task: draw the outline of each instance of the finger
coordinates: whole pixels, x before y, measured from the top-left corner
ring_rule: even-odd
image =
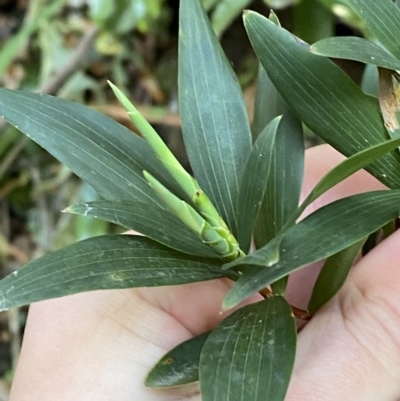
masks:
[[[400,248],[400,232],[396,232],[373,250],[355,266],[342,290],[307,324],[299,336],[298,349],[295,370],[287,401],[340,401],[344,399],[355,401],[396,401],[400,396]]]
[[[115,291],[99,291],[74,295],[66,298],[47,301],[32,305],[29,315],[21,354],[10,396],[10,401],[28,401],[32,400],[51,401],[55,400],[64,401],[78,400],[87,401],[131,400],[154,401],[184,400],[199,393],[197,387],[162,392],[146,389],[143,383],[145,376],[153,364],[168,350],[178,343],[188,338],[191,334],[172,317],[154,307],[150,307],[134,290],[117,290]]]

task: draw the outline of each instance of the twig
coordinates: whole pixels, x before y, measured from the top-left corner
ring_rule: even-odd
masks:
[[[48,81],[39,86],[35,91],[36,92],[48,94],[56,94],[58,91],[64,84],[75,72],[86,64],[87,60],[87,53],[89,49],[96,37],[99,29],[95,26],[91,26],[84,34],[67,63],[63,68],[53,74]]]
[[[16,159],[29,140],[29,138],[24,136],[18,139],[18,140],[7,153],[4,158],[0,165],[0,180],[1,180],[6,172]],[[0,121],[0,125],[2,122],[4,121]]]
[[[95,26],[91,26],[85,33],[76,47],[68,61],[63,68],[53,74],[48,81],[38,86],[34,91],[40,93],[55,95],[65,83],[74,73],[85,65],[87,61],[87,53],[89,49],[96,37],[99,29]],[[4,129],[7,124],[8,123],[4,120],[0,122],[0,132]],[[22,149],[21,148],[17,154],[13,156],[16,157]]]
[[[292,305],[290,305],[292,312],[294,316],[295,317],[299,319],[308,321],[312,318],[308,311],[304,310]],[[273,295],[273,292],[267,287],[258,292],[265,298],[266,298]]]
[[[16,369],[20,353],[21,345],[21,337],[20,316],[20,312],[19,308],[13,308],[8,311],[8,327],[10,335],[11,359],[13,372]]]

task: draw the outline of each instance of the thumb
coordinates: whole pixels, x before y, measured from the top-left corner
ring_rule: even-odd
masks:
[[[298,350],[294,373],[286,401],[340,401],[344,399],[355,401],[397,401],[400,397],[400,240],[400,232],[396,232],[373,250],[355,266],[342,290],[315,316],[299,335]]]

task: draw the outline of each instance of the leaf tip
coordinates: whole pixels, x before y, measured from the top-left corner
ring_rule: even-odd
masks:
[[[243,11],[243,18],[246,22],[246,19],[250,18],[255,15],[258,15],[258,13],[254,11],[246,9],[246,10]]]
[[[221,312],[219,313],[223,313],[226,312],[235,307],[239,304],[231,295],[230,297],[230,292],[229,292],[223,301],[221,307]]]

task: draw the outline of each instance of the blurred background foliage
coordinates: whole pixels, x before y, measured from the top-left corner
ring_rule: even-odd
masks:
[[[106,114],[133,129],[125,113],[115,100],[106,82],[108,78],[126,92],[149,121],[154,124],[171,148],[188,168],[182,145],[178,112],[176,79],[177,75],[178,0],[0,0],[0,85],[12,89],[30,90],[59,96],[85,104]],[[109,232],[121,232],[119,228],[98,220],[61,213],[64,208],[76,202],[96,199],[96,193],[38,146],[0,119],[0,275],[4,276],[37,256],[85,238]],[[323,38],[336,35],[368,35],[359,21],[340,0],[203,0],[214,27],[242,85],[250,116],[255,89],[255,80],[258,64],[246,36],[241,20],[242,9],[251,8],[267,16],[272,7],[283,25],[305,41],[311,43]],[[6,400],[14,368],[17,362],[27,309],[9,311],[0,315],[0,400]],[[355,62],[341,63],[355,81],[360,81],[363,66]],[[310,136],[310,144],[315,140]]]

